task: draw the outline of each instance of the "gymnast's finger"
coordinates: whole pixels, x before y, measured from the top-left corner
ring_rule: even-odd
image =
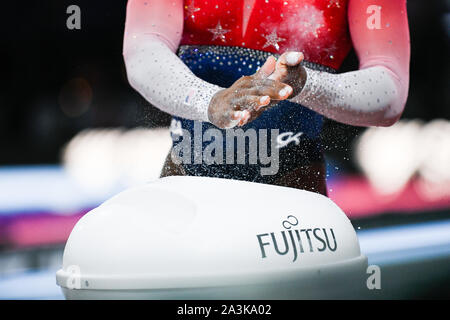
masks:
[[[283,100],[287,98],[293,91],[292,87],[281,82],[277,81],[270,80],[264,79],[266,80],[255,80],[252,87],[244,91],[247,95],[264,96],[269,96],[273,100]]]
[[[303,61],[304,57],[303,53],[299,52],[284,52],[277,61],[276,64],[275,71],[267,78],[270,79],[275,80],[279,80],[286,76],[288,73],[288,69],[289,67],[293,67],[298,65]]]
[[[269,96],[266,95],[264,96],[248,95],[244,95],[235,101],[236,109],[241,110],[251,109],[255,109],[269,104],[271,100]]]
[[[262,67],[255,73],[254,78],[258,79],[262,79],[266,78],[270,75],[275,71],[276,64],[276,60],[275,57],[271,56],[270,55]]]

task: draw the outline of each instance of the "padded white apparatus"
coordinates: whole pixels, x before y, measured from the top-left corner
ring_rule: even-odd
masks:
[[[143,186],[129,189],[115,196],[81,218],[72,231],[64,249],[63,265],[56,275],[57,282],[68,299],[258,299],[341,298],[350,292],[348,287],[355,287],[354,292],[365,286],[364,276],[367,268],[367,258],[361,254],[356,233],[347,217],[329,198],[312,192],[283,187],[234,180],[200,177],[167,177]]]

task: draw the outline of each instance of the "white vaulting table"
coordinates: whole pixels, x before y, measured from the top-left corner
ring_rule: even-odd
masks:
[[[356,292],[365,286],[367,259],[361,252],[355,230],[343,211],[327,197],[307,191],[249,182],[200,177],[167,177],[143,186],[129,189],[113,197],[81,218],[74,228],[66,244],[62,267],[56,274],[57,281],[67,299],[273,299],[324,298],[342,297],[342,287],[347,287],[347,293]]]

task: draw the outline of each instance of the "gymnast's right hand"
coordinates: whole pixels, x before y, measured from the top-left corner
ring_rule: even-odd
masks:
[[[222,129],[231,128],[237,125],[241,126],[247,123],[250,119],[255,120],[253,111],[269,104],[273,101],[285,100],[292,94],[293,90],[291,86],[275,80],[267,79],[268,75],[272,74],[275,69],[276,61],[269,59],[254,75],[241,77],[229,88],[218,91],[212,98],[208,108],[208,116],[211,123]]]

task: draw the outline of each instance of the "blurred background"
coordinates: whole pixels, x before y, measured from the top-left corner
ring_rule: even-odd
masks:
[[[3,2],[1,59],[0,114],[0,299],[61,299],[62,295],[55,283],[55,271],[60,268],[64,244],[74,225],[84,214],[121,190],[156,179],[170,146],[169,126],[170,116],[153,107],[128,85],[122,55],[122,44],[126,1],[47,1]],[[364,129],[327,121],[322,135],[327,161],[328,194],[346,213],[357,231],[363,252],[369,257],[369,263],[380,265],[382,272],[382,290],[374,294],[374,298],[450,298],[450,89],[450,0],[407,0],[412,49],[409,99],[401,121],[392,127]],[[67,7],[73,3],[81,7],[81,30],[67,30]],[[357,69],[358,63],[355,54],[351,53],[340,71]]]

